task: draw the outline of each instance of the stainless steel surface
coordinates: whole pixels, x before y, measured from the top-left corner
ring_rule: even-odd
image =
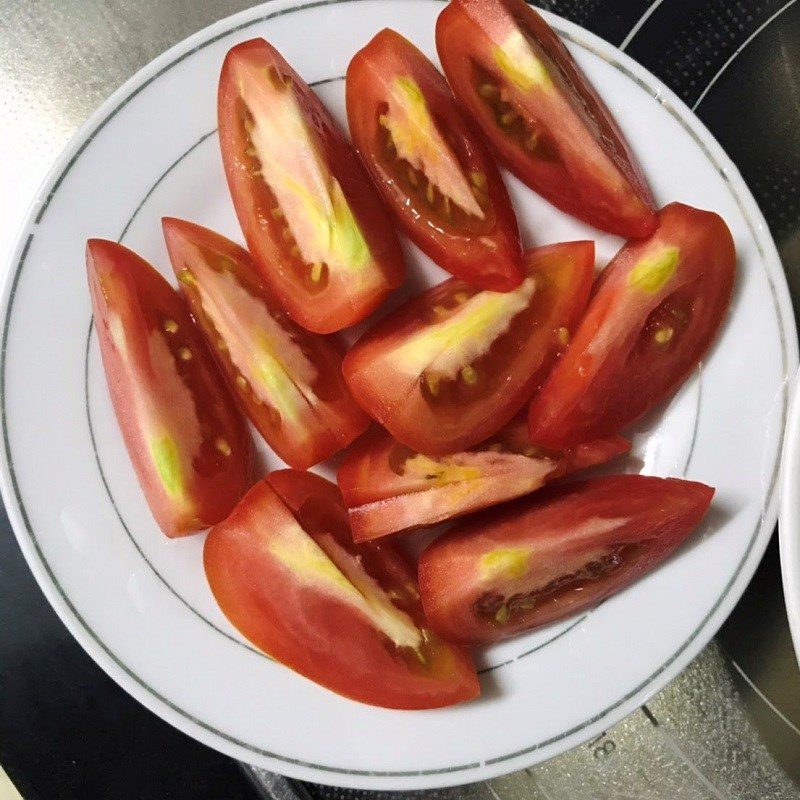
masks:
[[[428,793],[433,799],[558,800],[697,800],[708,798],[800,798],[800,676],[790,646],[778,577],[776,552],[773,545],[749,592],[717,639],[680,677],[637,712],[601,738],[534,769],[483,784]],[[102,100],[151,58],[198,29],[249,4],[234,0],[159,2],[155,0],[0,0],[0,159],[6,202],[0,214],[0,250],[7,254],[30,198],[69,136]],[[618,42],[631,38],[631,52],[644,60],[648,51],[642,38],[652,29],[662,36],[671,11],[691,21],[699,5],[710,9],[707,22],[693,24],[691,36],[704,37],[709,53],[687,56],[683,47],[672,64],[680,90],[691,103],[712,81],[718,86],[707,98],[711,111],[726,89],[716,69],[741,47],[763,47],[766,25],[781,26],[769,65],[781,79],[767,82],[786,99],[783,111],[795,128],[777,129],[769,168],[753,167],[752,185],[771,224],[794,287],[800,286],[800,223],[797,197],[800,150],[794,149],[800,122],[799,14],[787,4],[675,0],[624,3],[566,0],[548,5]],[[262,795],[282,800],[293,798],[357,798],[371,793],[302,785],[243,766]],[[753,154],[750,128],[731,133],[731,125],[715,129],[740,165]],[[704,61],[701,87],[690,78],[691,58]],[[520,709],[520,714],[535,714],[537,709]]]

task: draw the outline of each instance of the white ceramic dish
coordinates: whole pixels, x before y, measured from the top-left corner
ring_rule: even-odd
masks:
[[[798,661],[800,665],[800,390],[800,372],[794,379],[794,389],[786,428],[780,491],[779,543],[784,596],[791,633]]]
[[[118,238],[169,273],[159,220],[165,213],[194,220],[241,240],[223,179],[215,132],[215,86],[224,54],[234,43],[263,34],[272,41],[343,120],[343,74],[351,55],[382,27],[392,25],[433,56],[434,20],[443,5],[433,0],[275,0],[209,27],[163,54],[117,91],[84,126],[51,172],[24,226],[5,287],[1,372],[3,449],[2,488],[19,542],[45,594],[79,642],[114,679],[151,710],[199,740],[238,758],[302,779],[374,789],[431,787],[473,781],[524,767],[586,741],[629,713],[677,674],[711,638],[747,584],[772,531],[776,515],[776,486],[789,378],[797,367],[795,328],[782,269],[762,216],[732,163],[692,113],[658,81],[619,51],[572,24],[550,17],[614,111],[641,159],[659,202],[679,200],[720,212],[733,230],[739,255],[739,274],[731,311],[717,347],[679,395],[636,433],[632,468],[663,475],[686,475],[718,487],[713,512],[687,546],[656,572],[591,613],[479,653],[484,696],[471,704],[430,712],[392,712],[347,701],[271,662],[244,642],[215,606],[201,567],[202,536],[169,542],[159,533],[142,498],[115,423],[92,331],[82,255],[87,236]],[[515,181],[509,180],[525,237],[538,243],[579,238],[596,238],[601,266],[621,243],[563,216]],[[410,292],[445,275],[409,246]],[[264,449],[269,467],[277,461]]]

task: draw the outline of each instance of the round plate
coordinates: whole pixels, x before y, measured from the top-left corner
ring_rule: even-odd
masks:
[[[791,403],[786,431],[780,492],[779,544],[784,595],[788,618],[798,664],[800,664],[800,390],[800,373],[794,379],[794,395]]]
[[[239,759],[301,779],[373,789],[421,788],[469,782],[522,768],[586,741],[628,714],[677,674],[710,639],[746,586],[772,532],[788,380],[797,366],[795,329],[783,273],[764,220],[736,170],[706,130],[669,90],[619,51],[574,25],[549,17],[617,116],[642,161],[659,203],[678,200],[720,212],[732,229],[739,256],[739,273],[729,318],[708,360],[671,403],[639,428],[628,468],[663,475],[688,475],[718,488],[713,510],[689,543],[661,568],[593,612],[478,653],[483,693],[481,700],[449,709],[410,713],[373,708],[340,698],[267,659],[243,641],[217,608],[205,582],[201,560],[203,536],[169,542],[157,529],[143,500],[114,419],[92,330],[82,254],[87,236],[119,239],[170,274],[159,219],[166,214],[192,219],[241,240],[224,182],[215,132],[216,82],[225,51],[243,39],[264,35],[278,47],[343,121],[343,76],[350,56],[381,28],[390,24],[433,56],[434,21],[442,5],[431,0],[324,0],[308,3],[278,0],[217,23],[164,53],[116,92],[84,126],[47,179],[20,238],[5,288],[2,362],[3,494],[22,549],[47,597],[76,638],[105,670],[139,701],[188,734]],[[564,216],[509,177],[524,236],[529,244],[590,237],[598,241],[598,267],[604,264],[621,243]],[[445,276],[409,245],[409,293]],[[279,465],[264,447],[266,466]]]

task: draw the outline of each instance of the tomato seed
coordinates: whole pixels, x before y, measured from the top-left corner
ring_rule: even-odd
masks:
[[[179,349],[178,354],[182,361],[188,361],[192,359],[192,354],[191,350],[187,347],[183,347]]]
[[[461,369],[461,376],[465,383],[470,385],[474,385],[477,381],[477,372],[470,364]]]
[[[498,88],[496,85],[489,83],[483,83],[478,86],[478,94],[482,97],[488,99],[497,96],[498,92]]]
[[[435,201],[435,192],[433,184],[429,182],[426,187],[426,191],[425,193],[427,201],[430,205],[433,205]]]
[[[437,396],[439,392],[440,386],[441,377],[436,374],[428,374],[424,376],[424,377],[428,390],[432,396]]]
[[[229,444],[225,439],[220,437],[215,440],[214,445],[216,450],[225,456],[229,456],[231,453],[231,448]]]
[[[271,210],[271,214],[273,218],[277,220],[283,218],[283,214],[282,210],[278,207],[273,207]]]
[[[164,331],[170,334],[175,333],[178,329],[178,325],[175,321],[171,319],[164,320],[163,327]]]
[[[655,341],[660,345],[665,345],[669,343],[673,337],[674,333],[674,328],[667,326],[661,327],[656,330],[654,336]]]
[[[561,345],[565,346],[569,344],[570,338],[570,334],[569,330],[565,327],[560,327],[557,331],[557,336],[559,341]]]
[[[482,189],[486,188],[487,184],[486,176],[483,172],[479,171],[471,171],[470,175],[470,179],[474,186],[478,188]]]
[[[186,285],[192,286],[196,286],[197,284],[196,280],[192,272],[188,269],[182,269],[178,274],[178,280],[182,283]]]

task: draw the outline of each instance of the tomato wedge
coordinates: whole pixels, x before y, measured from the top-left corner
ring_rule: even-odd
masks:
[[[547,451],[531,446],[527,437],[527,425],[524,417],[518,417],[494,436],[474,449],[446,456],[432,457],[418,453],[399,443],[378,427],[357,442],[344,459],[338,471],[337,480],[347,508],[354,541],[364,541],[415,528],[434,525],[463,514],[474,511],[532,492],[548,482],[570,472],[606,462],[629,449],[629,442],[620,436],[583,444],[571,451]]]
[[[552,245],[525,253],[526,278],[518,288],[506,293],[480,291],[457,279],[450,279],[422,293],[377,324],[350,349],[343,362],[344,375],[355,399],[399,441],[418,452],[439,455],[469,449],[500,429],[521,409],[568,338],[585,307],[593,278],[594,244],[589,241]]]
[[[87,272],[97,333],[110,394],[125,444],[154,518],[167,536],[176,537],[208,527],[224,519],[251,483],[252,445],[245,424],[180,296],[154,268],[130,250],[112,241],[90,239],[86,250]]]
[[[484,145],[461,114],[442,75],[414,45],[393,30],[384,29],[353,57],[347,71],[347,110],[351,136],[375,182],[403,230],[413,242],[443,268],[479,288],[503,291],[517,287],[522,279],[522,252],[515,215],[499,171]]]
[[[601,478],[550,489],[485,513],[457,526],[429,546],[419,558],[419,579],[423,606],[430,625],[442,635],[461,643],[482,643],[504,639],[521,632],[540,627],[589,608],[637,580],[661,562],[684,541],[708,509],[715,490],[701,483],[636,475],[621,475]]]
[[[204,564],[211,591],[231,623],[254,644],[295,671],[344,696],[370,704],[401,709],[434,708],[471,699],[480,694],[476,673],[468,653],[439,639],[426,628],[412,566],[391,544],[353,545],[341,496],[335,485],[311,473],[287,470],[272,473],[247,494],[228,519],[212,529],[205,543]]]
[[[218,96],[219,137],[226,175],[236,211],[249,248],[264,277],[295,322],[314,332],[329,333],[357,323],[375,309],[392,289],[401,284],[405,270],[399,242],[388,215],[359,160],[324,105],[277,51],[262,38],[241,43],[228,52],[221,73]]]
[[[629,238],[649,235],[656,225],[652,197],[641,169],[613,116],[553,30],[524,0],[453,0],[438,17],[435,42],[445,73],[454,93],[482,129],[498,156],[522,181],[559,208],[603,230]]]
[[[673,202],[659,213],[659,228],[647,241],[627,243],[602,273],[584,317],[570,345],[530,405],[530,438],[537,444],[550,448],[568,447],[580,441],[614,434],[652,409],[682,383],[708,349],[725,316],[731,298],[735,269],[735,247],[729,230],[719,215]]]
[[[164,218],[163,225],[171,262],[193,314],[242,408],[274,451],[292,467],[304,469],[326,459],[358,437],[367,427],[370,420],[351,397],[341,374],[342,351],[329,339],[306,331],[290,320],[270,290],[263,283],[247,251],[222,236],[200,226],[173,218]]]

